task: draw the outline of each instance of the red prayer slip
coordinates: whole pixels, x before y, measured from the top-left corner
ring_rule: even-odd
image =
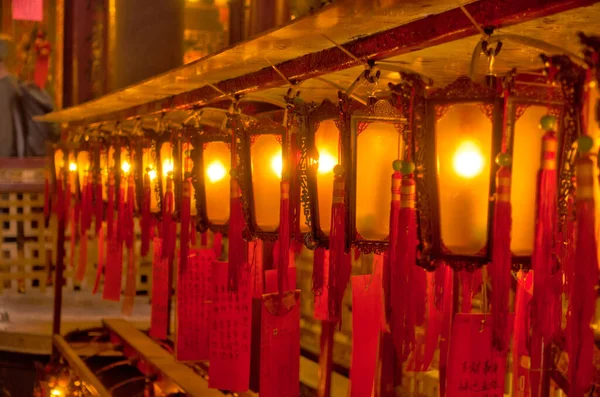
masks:
[[[452,337],[450,342],[449,361],[447,376],[447,397],[504,397],[504,383],[506,363],[506,353],[502,353],[492,347],[492,316],[488,314],[468,314],[460,313],[455,316],[452,329]],[[509,314],[509,328],[511,328],[513,316]]]
[[[36,21],[41,22],[43,19],[43,0],[12,0],[12,19],[15,20]]]
[[[352,353],[350,373],[350,397],[356,397],[371,396],[374,384],[378,355],[379,338],[381,327],[382,303],[382,285],[381,272],[376,272],[372,275],[352,276],[352,320],[353,324]]]
[[[112,237],[108,242],[107,246],[108,246],[106,259],[104,283],[103,296],[103,300],[120,301],[123,265],[123,249],[122,242],[117,237],[115,232]]]
[[[184,270],[179,262],[177,281],[177,304],[175,356],[178,361],[200,361],[209,359],[209,341],[212,283],[212,264],[215,259],[215,251],[209,247],[204,249],[191,249],[189,252],[187,265]]]
[[[211,318],[211,328],[209,382],[209,387],[224,390],[239,392],[248,390],[250,374],[250,351],[251,345],[252,299],[250,291],[250,272],[247,265],[239,270],[238,288],[237,292],[230,292],[228,288],[228,262],[214,261],[212,267],[213,293],[213,306]]]
[[[154,249],[152,269],[152,290],[151,313],[151,322],[149,334],[153,338],[163,340],[167,338],[169,319],[168,313],[169,297],[169,272],[168,268],[169,264],[169,258],[163,258],[162,253],[162,239],[158,238],[154,238],[153,245]]]
[[[281,295],[277,293],[263,295],[261,309],[261,339],[260,362],[260,397],[298,397],[300,393],[299,365],[300,361],[300,308],[299,291],[289,291]]]

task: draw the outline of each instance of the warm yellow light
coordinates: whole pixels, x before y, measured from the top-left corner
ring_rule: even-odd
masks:
[[[206,169],[207,176],[210,182],[215,183],[223,179],[226,175],[226,170],[222,163],[218,160],[214,160]]]
[[[77,169],[77,164],[74,162],[70,162],[69,165],[69,170],[72,171],[76,171]]]
[[[150,181],[152,181],[157,178],[157,174],[156,170],[152,169],[150,170],[148,170],[148,174]]]
[[[51,396],[55,397],[59,397],[63,396],[63,392],[59,389],[57,388],[55,388],[51,390]]]
[[[131,168],[130,162],[129,164],[128,161],[124,161],[122,164],[122,171],[125,173],[129,173],[129,172]]]
[[[281,153],[279,153],[275,156],[274,156],[271,162],[271,167],[274,173],[279,177],[281,177],[282,173],[282,166],[283,168]]]
[[[173,172],[174,168],[173,162],[171,159],[167,159],[163,162],[163,166],[162,169],[163,175],[167,175],[169,172]]]
[[[453,162],[453,166],[456,173],[462,177],[469,179],[478,175],[482,172],[484,165],[484,159],[480,149],[473,141],[467,141],[460,144],[454,155]]]
[[[325,174],[331,172],[337,163],[337,159],[325,151],[321,151],[319,154],[319,159],[318,172],[322,174]]]

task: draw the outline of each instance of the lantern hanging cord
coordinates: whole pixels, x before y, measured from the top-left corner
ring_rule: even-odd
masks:
[[[333,44],[339,49],[354,60],[355,61],[361,63],[366,67],[370,67],[370,65],[366,62],[360,59],[353,54],[341,45],[339,44],[335,41],[324,34],[322,34],[322,36]]]
[[[228,98],[233,102],[236,102],[237,100],[235,97],[230,94],[227,93],[222,90],[215,85],[209,82],[205,82],[205,84],[222,95]]]
[[[479,24],[478,24],[470,13],[463,4],[459,2],[459,7],[464,14],[470,21],[483,37],[487,37],[489,36]]]
[[[269,64],[274,71],[291,87],[294,85],[276,66],[266,57],[265,58],[265,59]]]

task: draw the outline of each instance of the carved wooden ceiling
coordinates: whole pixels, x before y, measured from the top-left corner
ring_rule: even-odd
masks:
[[[374,92],[385,95],[388,82],[398,82],[400,77],[394,68],[408,69],[432,78],[436,87],[441,87],[468,73],[473,50],[481,37],[476,28],[458,7],[461,3],[454,0],[427,1],[423,0],[400,1],[340,0],[319,12],[226,50],[121,91],[82,105],[47,115],[45,121],[82,123],[118,120],[185,106],[191,103],[209,103],[227,98],[224,94],[252,94],[253,100],[281,104],[289,84],[270,66],[274,65],[289,79],[303,80],[300,90],[306,100],[335,99],[339,88],[348,88],[365,67],[334,46],[333,41],[342,45],[358,57],[384,61],[380,81]],[[494,32],[494,36],[518,35],[536,39],[576,54],[581,53],[576,33],[581,30],[588,34],[600,34],[600,2],[591,0],[479,0],[462,4],[482,26],[503,26]],[[501,51],[494,63],[494,72],[501,75],[516,67],[520,72],[541,69],[540,50],[505,38]],[[480,56],[475,79],[483,79],[488,70],[487,58]],[[357,96],[366,99],[375,88],[363,85],[356,90]]]

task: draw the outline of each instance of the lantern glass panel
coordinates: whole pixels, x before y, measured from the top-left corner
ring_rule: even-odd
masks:
[[[356,223],[356,230],[364,239],[383,240],[389,233],[389,219],[391,195],[391,185],[392,163],[403,151],[403,140],[395,124],[376,121],[371,123],[357,136]]]
[[[161,177],[161,181],[163,188],[163,195],[166,191],[166,182],[169,172],[173,172],[175,164],[174,163],[172,146],[170,142],[164,142],[161,147],[160,150],[161,171],[162,173]]]
[[[529,106],[514,125],[512,178],[511,195],[512,211],[511,250],[515,256],[530,256],[533,250],[535,227],[535,211],[537,176],[540,166],[541,140],[543,133],[539,128],[540,119],[547,113],[547,108],[543,106]]]
[[[230,178],[229,174],[231,167],[231,155],[230,150],[227,144],[223,142],[210,142],[205,144],[203,151],[203,165],[202,169],[205,174],[204,176],[206,197],[206,208],[208,219],[213,223],[220,224],[224,224],[229,220],[230,202]]]
[[[334,120],[326,120],[321,122],[315,134],[315,144],[319,154],[319,162],[317,172],[317,186],[319,210],[319,221],[321,230],[329,235],[331,224],[331,214],[333,194],[333,185],[334,177],[333,168],[340,162],[339,157],[339,131]]]
[[[144,174],[148,174],[150,181],[150,197],[151,211],[156,212],[159,210],[158,205],[157,195],[156,195],[158,179],[157,174],[157,167],[152,157],[152,151],[149,149],[143,149],[143,162]]]
[[[279,224],[280,202],[280,187],[282,167],[282,147],[275,135],[269,135],[265,134],[255,136],[255,141],[251,147],[251,165],[252,181],[254,193],[254,201],[255,217],[257,226],[264,231],[272,231],[276,230]]]
[[[77,158],[76,162],[77,166],[77,170],[79,178],[79,183],[82,189],[83,189],[85,182],[85,176],[90,174],[88,172],[90,168],[90,156],[89,152],[85,151],[79,151],[77,154]]]
[[[485,248],[487,241],[492,142],[492,123],[476,104],[458,104],[450,107],[445,115],[437,121],[435,134],[441,239],[444,247],[452,253],[462,255],[474,255],[479,253]]]

